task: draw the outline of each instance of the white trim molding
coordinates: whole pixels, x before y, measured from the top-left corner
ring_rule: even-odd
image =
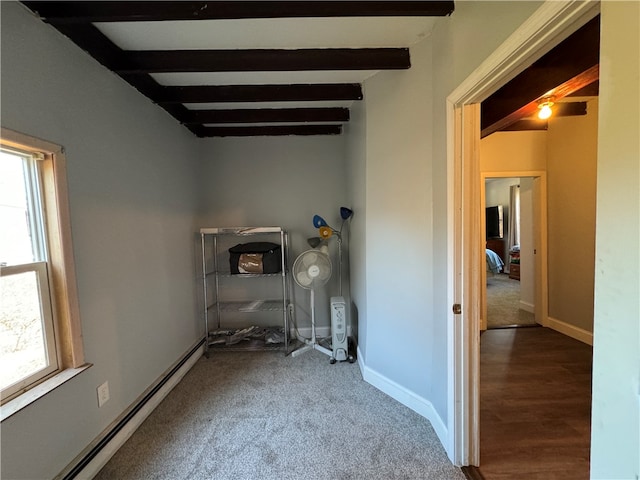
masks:
[[[546,326],[558,332],[589,345],[593,347],[593,332],[581,328],[548,316]]]
[[[361,356],[358,354],[358,361],[363,377],[365,381],[425,418],[430,422],[441,443],[445,445],[449,438],[446,424],[436,411],[431,402],[419,396],[413,392],[400,385],[374,370],[366,366],[361,360]]]
[[[520,300],[519,303],[519,309],[523,310],[530,313],[535,313],[535,308],[534,304]]]
[[[436,411],[431,402],[417,395],[413,392],[387,378],[387,377],[366,366],[362,352],[358,345],[357,350],[357,362],[364,380],[376,388],[422,416],[430,422],[441,443],[445,445],[450,438],[446,424]]]

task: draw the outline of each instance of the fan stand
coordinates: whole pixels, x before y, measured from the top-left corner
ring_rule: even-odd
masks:
[[[299,335],[296,335],[298,340],[304,343],[305,345],[295,350],[290,354],[293,358],[308,351],[315,349],[333,358],[333,352],[317,343],[315,323],[315,299],[314,290],[312,287],[310,290],[311,316],[311,339],[307,339]]]

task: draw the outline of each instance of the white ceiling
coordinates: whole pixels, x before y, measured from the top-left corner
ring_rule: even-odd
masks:
[[[178,50],[209,49],[213,50],[254,49],[357,48],[409,47],[430,34],[437,19],[432,17],[340,17],[336,18],[291,18],[182,21],[140,22],[116,22],[94,23],[97,28],[116,45],[124,50]],[[289,84],[326,83],[360,83],[378,72],[373,70],[353,71],[238,72],[192,73],[156,73],[150,74],[160,85],[168,86]],[[189,109],[262,108],[335,107],[348,107],[353,103],[343,101],[317,102],[281,102],[184,104]]]
[[[347,18],[290,18],[183,21],[93,23],[97,28],[121,48],[127,50],[213,49],[294,48],[345,48],[406,47],[412,45],[431,32],[436,19],[428,17],[351,17]]]

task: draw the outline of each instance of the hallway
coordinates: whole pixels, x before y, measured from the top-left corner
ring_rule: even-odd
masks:
[[[480,428],[480,470],[486,480],[525,478],[530,479],[561,479],[565,480],[589,478],[592,347],[547,328],[532,327],[528,328],[502,329],[486,331],[481,335]]]

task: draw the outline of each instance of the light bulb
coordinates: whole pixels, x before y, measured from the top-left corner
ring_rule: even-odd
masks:
[[[552,113],[553,113],[551,107],[554,104],[550,100],[539,105],[538,118],[542,120],[545,120],[551,117]]]

